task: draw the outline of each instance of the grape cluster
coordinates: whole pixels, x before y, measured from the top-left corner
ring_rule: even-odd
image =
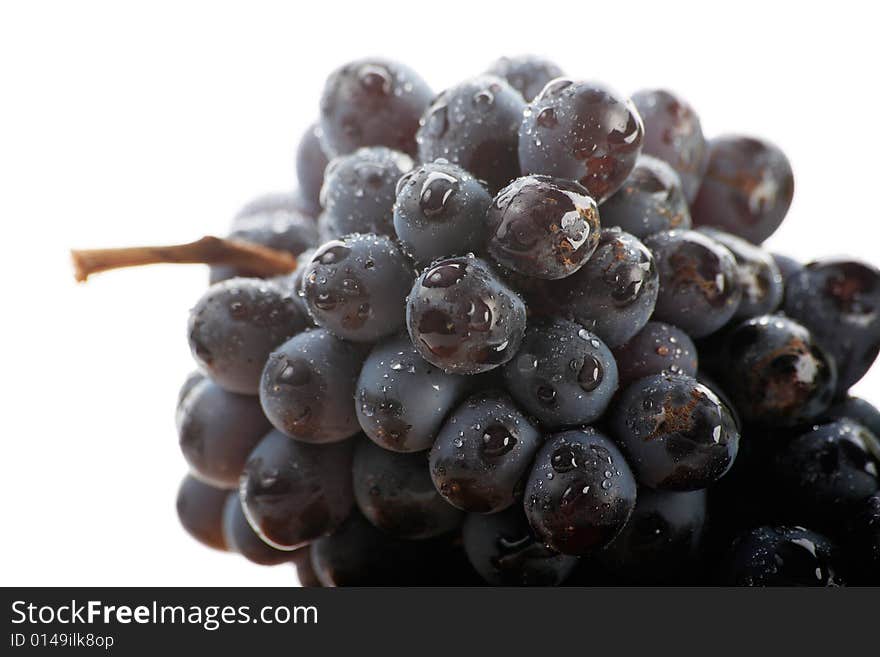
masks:
[[[794,188],[791,167],[778,146],[746,136],[705,137],[697,113],[683,98],[663,89],[641,90],[629,99],[604,84],[567,78],[553,61],[527,56],[500,59],[481,73],[436,95],[415,71],[392,61],[363,58],[331,73],[320,101],[318,121],[305,131],[296,154],[299,192],[258,198],[236,215],[230,236],[299,256],[295,273],[264,279],[230,267],[213,267],[210,286],[190,314],[188,340],[198,368],[180,391],[177,413],[180,446],[191,470],[178,491],[178,514],[184,527],[205,546],[237,552],[257,564],[294,564],[303,585],[525,585],[658,584],[827,585],[880,583],[880,410],[847,392],[866,373],[880,351],[880,269],[842,258],[805,264],[761,248],[788,212]]]

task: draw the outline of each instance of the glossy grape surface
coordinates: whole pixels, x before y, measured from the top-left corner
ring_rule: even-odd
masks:
[[[369,234],[355,234],[325,243],[317,249],[303,274],[302,295],[311,316],[317,324],[343,339],[358,342],[372,342],[397,332],[403,327],[405,316],[405,301],[415,276],[407,259],[389,237]]]
[[[429,456],[429,468],[434,485],[444,499],[456,507],[471,512],[494,513],[514,504],[521,492],[522,481],[542,440],[542,436],[534,425],[514,404],[508,395],[497,391],[485,391],[472,396],[452,412],[438,434]]]
[[[560,67],[545,58],[532,55],[502,57],[495,61],[488,69],[488,73],[505,79],[512,87],[518,91],[526,102],[532,101],[549,81],[564,75]]]
[[[661,490],[686,491],[704,488],[719,480],[731,468],[738,451],[740,436],[737,424],[730,410],[713,391],[690,376],[661,374],[634,381],[620,396],[609,418],[612,433],[622,448],[640,484]]]
[[[617,366],[620,386],[624,387],[637,379],[659,374],[681,374],[696,377],[698,366],[698,355],[696,346],[689,336],[677,327],[660,322],[649,321],[639,333],[613,351]]]
[[[476,252],[481,249],[485,240],[485,214],[493,200],[483,184],[460,166],[441,160],[421,165],[399,179],[393,217],[395,230],[405,249],[418,263],[427,264],[439,258]]]
[[[519,141],[519,159],[523,174],[547,175],[579,181],[597,203],[601,203],[620,188],[632,170],[640,151],[644,132],[642,122],[634,106],[605,86],[589,82],[577,82],[560,78],[547,84],[539,96],[532,101],[523,115]]]
[[[306,442],[323,443],[339,441],[355,434],[359,429],[353,401],[357,379],[365,354],[361,347],[338,339],[324,329],[316,329],[299,334],[286,342],[270,355],[262,375],[260,390],[260,403],[268,418],[276,428],[289,436]]]
[[[239,553],[249,561],[259,565],[270,566],[289,562],[292,558],[291,552],[276,549],[267,544],[254,532],[245,515],[237,491],[228,494],[223,513],[223,535],[225,543],[230,551]]]
[[[181,524],[191,536],[206,546],[220,550],[226,550],[226,544],[223,534],[223,511],[229,492],[223,489],[211,486],[188,474],[182,481],[177,494],[176,507],[178,518]]]
[[[449,412],[461,399],[472,384],[468,378],[446,373],[423,359],[406,334],[392,337],[375,346],[365,361],[358,379],[355,398],[358,421],[365,434],[379,446],[395,451],[412,452],[430,449],[437,433]]]
[[[499,279],[486,262],[474,257],[461,257],[439,261],[423,271],[415,283],[407,300],[406,321],[412,342],[423,358],[447,372],[459,374],[475,374],[488,371],[512,359],[520,345],[526,324],[526,308],[521,298]]]
[[[431,163],[439,157],[459,165],[485,183],[493,194],[519,174],[519,163],[517,157],[518,131],[525,105],[521,95],[501,78],[489,75],[482,75],[445,90],[435,98],[422,117],[417,135],[419,160]]]
[[[520,349],[515,358],[503,367],[506,387],[521,406],[549,429],[592,423],[603,414],[617,389],[618,381],[617,365],[611,352],[602,341],[579,324],[561,318],[549,318],[531,322]]]
[[[525,275],[545,279],[559,279],[573,274],[588,260],[598,245],[600,233],[600,221],[597,207],[584,188],[575,182],[543,176],[527,176],[516,179],[496,195],[486,215],[488,250],[497,262],[508,268]]]
[[[678,175],[672,167],[663,161],[647,155],[642,155],[637,160],[635,166],[619,190],[601,205],[601,214],[603,225],[607,227],[616,227],[639,238],[643,238],[660,231],[674,229],[687,229],[691,227],[690,211]]]
[[[611,440],[593,428],[566,431],[549,436],[539,451],[524,491],[525,510],[530,525],[536,536],[549,547],[564,554],[580,555],[603,548],[617,536],[627,521],[636,503],[636,482],[626,460]]]

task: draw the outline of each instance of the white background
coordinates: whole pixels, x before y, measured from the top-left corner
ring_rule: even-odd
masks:
[[[794,165],[797,190],[788,221],[769,246],[802,259],[848,253],[878,264],[878,229],[877,34],[868,3],[822,3],[822,12],[797,4],[634,2],[377,2],[50,2],[5,0],[0,7],[0,304],[0,428],[3,495],[0,585],[288,585],[295,580],[290,566],[263,569],[199,546],[178,527],[174,509],[176,489],[185,467],[177,447],[173,417],[178,386],[192,366],[185,337],[187,311],[205,288],[204,268],[165,266],[101,275],[85,286],[73,283],[67,248],[183,241],[224,230],[235,211],[253,195],[294,186],[293,152],[301,132],[315,116],[324,76],[346,60],[374,53],[405,60],[438,89],[483,70],[499,55],[534,52],[554,58],[571,76],[603,80],[627,94],[642,86],[665,86],[682,92],[700,112],[707,135],[736,131],[770,137],[786,151]],[[856,387],[857,393],[880,402],[879,367]]]

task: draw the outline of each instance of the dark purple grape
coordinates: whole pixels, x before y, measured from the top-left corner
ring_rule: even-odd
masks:
[[[447,419],[439,433],[430,453],[429,462],[431,476],[437,490],[450,504],[467,511],[482,513],[494,513],[514,504],[524,477],[541,442],[541,435],[533,425],[516,407],[506,394],[492,391],[475,394],[455,410]]]
[[[401,176],[412,169],[413,162],[409,155],[383,147],[361,148],[351,154],[341,156],[331,161],[326,170],[324,182],[321,192],[321,203],[324,209],[319,222],[319,230],[334,236],[346,235],[352,233],[373,233],[394,237],[393,208],[396,197],[396,186]]]
[[[463,553],[444,537],[417,541],[398,539],[376,528],[355,509],[341,528],[334,534],[315,541],[311,546],[311,559],[314,570],[322,585],[328,587],[369,586],[452,586],[463,580],[470,583],[473,577]]]
[[[445,90],[434,99],[422,117],[416,138],[419,158],[423,163],[442,158],[458,165],[485,182],[492,194],[519,175],[519,163],[517,156],[518,130],[525,104],[520,94],[501,78],[489,75],[482,75]]]
[[[355,399],[358,420],[365,434],[380,446],[390,450],[404,452],[422,451],[430,448],[446,416],[461,398],[470,384],[469,378],[445,373],[422,358],[406,334],[392,337],[374,347],[364,364],[358,380]]]
[[[815,426],[790,442],[776,454],[773,471],[779,487],[788,506],[796,510],[794,514],[796,518],[824,524],[822,520],[833,519],[855,507],[880,489],[880,440],[863,426],[849,419],[841,419],[830,423]]]
[[[598,550],[609,544],[619,533],[626,523],[635,506],[637,490],[635,479],[626,461],[612,441],[592,428],[566,431],[549,436],[539,451],[524,491],[524,506],[529,523],[537,538],[549,547],[564,554],[579,555]]]
[[[406,316],[409,333],[413,343],[423,358],[447,372],[459,374],[474,374],[490,370],[510,360],[518,350],[526,326],[526,310],[521,298],[499,279],[485,261],[470,256],[441,260],[425,270],[417,280],[407,300]]]
[[[229,494],[228,490],[213,487],[197,479],[191,475],[187,475],[182,481],[177,494],[176,505],[178,518],[181,524],[190,535],[204,545],[219,550],[226,550],[227,548],[223,534],[223,510]]]
[[[326,82],[320,102],[320,117],[321,137],[325,152],[332,156],[350,153],[363,146],[383,146],[411,154],[416,152],[415,136],[420,118],[434,94],[421,77],[407,66],[375,57],[350,62],[333,71]]]
[[[216,383],[229,391],[244,394],[257,394],[262,371],[269,354],[282,343],[307,327],[309,322],[291,294],[275,283],[260,279],[234,278],[211,286],[191,311],[188,324],[188,336],[190,349],[201,370]]]
[[[230,239],[240,240],[298,255],[304,251],[315,246],[318,241],[318,231],[314,220],[300,212],[287,210],[268,210],[263,212],[249,215],[236,219],[232,231],[229,235]],[[213,284],[235,277],[258,277],[257,273],[249,270],[222,265],[210,267],[209,281]]]
[[[501,57],[490,66],[486,73],[505,79],[514,89],[518,91],[526,102],[532,101],[549,81],[565,75],[559,66],[544,58],[533,55],[524,55],[511,57]]]
[[[798,261],[790,257],[784,255],[773,253],[772,256],[783,278],[786,289],[792,279],[803,270],[804,265]]]
[[[823,536],[802,527],[777,527],[763,526],[744,533],[735,540],[721,566],[719,576],[719,583],[732,586],[824,586],[839,586],[844,584],[841,574],[841,557],[836,546]]]
[[[415,275],[406,257],[387,236],[368,234],[355,234],[325,243],[317,249],[303,275],[302,293],[310,314],[316,323],[343,339],[359,342],[372,342],[399,331],[405,322],[405,300],[411,288]]]
[[[622,448],[640,484],[661,490],[686,491],[704,488],[721,479],[732,465],[737,454],[740,438],[737,424],[730,410],[713,391],[690,376],[662,374],[637,380],[623,391],[609,417],[613,434]]]
[[[271,566],[291,561],[293,553],[276,549],[267,544],[256,534],[245,516],[238,493],[229,493],[223,512],[223,532],[224,540],[229,550],[240,554],[250,561],[259,565]]]
[[[834,404],[822,417],[833,420],[842,419],[848,419],[860,424],[866,428],[876,436],[880,437],[880,411],[875,406],[863,399],[850,396]]]
[[[709,149],[701,127],[699,118],[692,108],[685,100],[669,91],[658,89],[650,89],[637,92],[631,98],[644,123],[645,133],[643,140],[643,152],[666,162],[672,166],[679,175],[685,197],[691,203],[696,196],[707,167],[709,159]]]
[[[557,586],[565,580],[578,562],[577,557],[560,554],[548,548],[535,538],[521,507],[516,506],[499,513],[487,514],[469,513],[464,522],[462,532],[464,547],[470,563],[486,582],[494,586]]]
[[[613,354],[617,364],[619,384],[623,388],[638,379],[659,374],[681,374],[696,377],[698,365],[698,354],[696,346],[688,335],[676,327],[662,322],[649,321],[643,329],[627,342],[614,350]]]
[[[273,214],[277,212],[283,212],[291,214],[301,214],[313,219],[317,217],[318,213],[310,202],[306,200],[300,190],[295,190],[291,192],[270,192],[257,197],[245,204],[234,216],[231,229],[235,230],[241,224],[247,224],[251,216],[263,214]]]
[[[615,576],[628,583],[647,585],[686,582],[693,579],[699,566],[700,551],[706,517],[707,495],[705,490],[682,492],[661,491],[643,487],[638,490],[638,498],[632,514],[621,532],[600,555],[602,565],[613,572]]]
[[[836,386],[837,376],[834,362],[816,342],[809,330],[791,319],[773,315],[753,318],[738,325],[725,336],[718,358],[717,371],[722,384],[731,396],[738,411],[747,422],[775,426],[792,426],[811,421],[821,415],[829,406]]]
[[[605,344],[579,324],[561,318],[548,318],[531,321],[521,347],[515,358],[504,366],[504,376],[507,389],[518,403],[545,426],[552,429],[590,423],[598,419],[604,412],[617,389],[618,374],[614,356]]]
[[[774,312],[778,309],[783,300],[784,282],[782,275],[772,255],[768,252],[739,237],[713,228],[703,227],[699,231],[726,247],[733,255],[736,261],[739,281],[742,292],[742,298],[735,317],[745,319]]]
[[[314,445],[292,439],[278,431],[270,431],[249,456],[241,478],[240,495],[246,517],[261,539],[276,549],[291,550],[298,548],[319,537],[334,532],[347,517],[354,503],[351,480],[352,454],[351,441],[325,445]]]
[[[480,250],[485,239],[485,213],[493,200],[481,182],[457,165],[439,160],[432,163],[423,164],[404,176],[399,180],[394,208],[394,228],[406,251],[419,263],[425,264],[442,257],[461,255]]]
[[[640,151],[644,130],[638,113],[630,101],[624,99],[605,86],[589,82],[575,82],[562,78],[549,82],[524,112],[520,129],[519,158],[523,174],[540,174],[575,180],[581,183],[598,203],[602,203],[621,187],[633,168]]]
[[[600,221],[597,206],[582,186],[575,182],[543,176],[526,176],[517,179],[502,189],[495,197],[486,215],[488,250],[496,261],[508,268],[525,275],[545,279],[559,279],[573,274],[590,258],[599,243]]]
[[[356,383],[365,354],[358,346],[344,342],[323,329],[316,329],[299,334],[279,347],[269,358],[262,375],[260,391],[260,401],[267,417],[278,430],[296,439],[313,443],[327,443],[345,439],[359,431],[353,400]]]
[[[320,194],[324,177],[324,172],[328,163],[328,159],[321,144],[321,129],[318,123],[309,126],[300,140],[296,153],[296,171],[300,192],[303,198],[307,202],[312,215],[316,215],[321,211]]]
[[[867,584],[877,586],[880,582],[880,493],[873,495],[857,506],[848,524],[846,539],[852,559],[850,566],[854,584],[861,585]]]
[[[218,488],[231,489],[238,486],[238,481],[248,455],[264,435],[270,430],[271,426],[261,410],[259,400],[255,397],[230,393],[207,379],[195,385],[177,410],[177,422],[180,448],[194,475],[206,483]]]
[[[673,229],[690,229],[691,219],[687,201],[682,190],[682,186],[677,173],[670,165],[663,161],[647,155],[640,155],[635,166],[621,188],[601,205],[601,216],[603,225],[607,227],[615,226],[628,233],[642,239],[656,232]]]
[[[794,180],[790,164],[783,152],[769,142],[742,136],[724,136],[709,141],[709,163],[697,196],[691,207],[693,223],[699,226],[712,226],[741,237],[755,244],[760,244],[775,232],[785,217],[793,198]]]
[[[187,375],[187,376],[179,391],[177,401],[177,408],[179,409],[188,395],[196,386],[199,383],[206,378],[204,374],[199,371],[193,371]]]
[[[371,441],[361,440],[355,450],[353,467],[354,493],[359,510],[376,527],[396,537],[410,539],[425,539],[447,533],[458,527],[462,520],[462,513],[443,499],[433,485],[427,466],[427,454],[423,452],[406,454],[383,449]]]
[[[836,362],[838,371],[838,393],[842,394],[863,377],[875,360],[880,350],[880,270],[866,263],[847,260],[826,260],[808,264],[801,272],[790,280],[786,291],[784,313],[805,325]]]
[[[293,551],[289,554],[291,554],[292,563],[296,571],[298,580],[301,587],[306,588],[310,588],[321,587],[322,585],[311,563],[311,554],[310,545]]]
[[[653,254],[659,274],[660,288],[654,312],[654,319],[676,325],[694,338],[704,337],[718,330],[730,321],[736,313],[742,298],[742,292],[735,258],[726,247],[699,232],[687,230],[672,230],[654,234],[645,240],[645,245]]]
[[[653,256],[643,243],[636,238],[615,228],[602,230],[598,247],[589,261],[574,274],[558,282],[550,288],[560,314],[568,315],[601,338],[612,349],[626,342],[646,324],[654,311],[660,287],[660,280]]]

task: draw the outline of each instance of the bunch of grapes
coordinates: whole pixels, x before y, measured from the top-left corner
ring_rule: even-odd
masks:
[[[198,540],[261,564],[294,563],[303,585],[614,584],[834,585],[880,583],[880,411],[848,393],[880,350],[880,271],[869,264],[843,259],[802,263],[760,248],[785,217],[793,196],[793,175],[785,154],[768,141],[744,136],[705,137],[693,107],[672,92],[650,89],[627,98],[603,84],[569,79],[550,61],[531,56],[500,59],[485,72],[436,95],[416,72],[395,62],[364,58],[332,72],[321,96],[319,120],[305,132],[297,152],[298,192],[259,198],[236,215],[228,240],[199,241],[203,261],[212,263],[210,286],[190,313],[188,339],[199,370],[184,383],[176,415],[180,445],[191,471],[180,488],[177,507],[182,524]]]

